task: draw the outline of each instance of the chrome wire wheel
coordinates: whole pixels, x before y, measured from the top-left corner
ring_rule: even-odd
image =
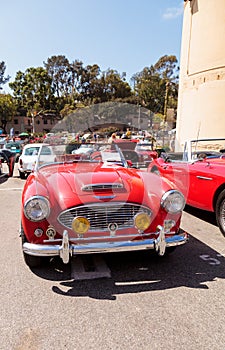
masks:
[[[215,211],[217,223],[222,234],[225,236],[225,190],[223,190],[220,194],[217,200],[216,205],[216,209]]]

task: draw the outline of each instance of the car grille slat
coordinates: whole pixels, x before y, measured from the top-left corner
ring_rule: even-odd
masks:
[[[134,218],[136,214],[140,212],[144,212],[151,216],[151,210],[148,208],[140,205],[129,203],[122,203],[118,203],[108,204],[109,203],[97,204],[93,204],[82,206],[74,207],[64,211],[58,216],[58,220],[61,224],[67,228],[72,229],[72,222],[75,217],[80,216],[85,217],[89,220],[90,224],[90,231],[104,231],[108,230],[108,225],[111,223],[117,223],[118,229],[122,229],[126,228],[133,227],[134,223]]]

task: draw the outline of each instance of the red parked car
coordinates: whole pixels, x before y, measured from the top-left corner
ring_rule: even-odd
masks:
[[[152,161],[153,157],[157,157],[157,152],[153,150],[151,145],[151,153],[148,149],[147,153],[145,148],[145,150],[139,146],[139,144],[138,140],[134,139],[129,140],[127,139],[116,139],[112,141],[118,145],[118,146],[122,151],[126,159],[131,161],[134,167],[141,168],[147,168],[148,166]]]
[[[30,174],[25,183],[22,195],[21,226],[22,247],[25,261],[28,266],[37,266],[42,262],[44,257],[60,256],[64,263],[68,263],[73,255],[95,253],[153,249],[160,255],[188,241],[188,235],[180,229],[180,221],[185,202],[182,194],[153,174],[129,166],[123,154],[117,144],[94,144],[93,153],[83,156],[65,152],[70,149],[64,145],[55,145],[49,146],[52,150],[49,160],[40,150],[34,171]]]
[[[180,153],[163,154],[149,165],[148,172],[152,172],[162,176],[173,183],[175,187],[182,192],[186,199],[187,204],[194,207],[208,211],[215,212],[216,220],[221,231],[225,236],[225,152],[225,139],[199,139],[186,142],[182,158]]]

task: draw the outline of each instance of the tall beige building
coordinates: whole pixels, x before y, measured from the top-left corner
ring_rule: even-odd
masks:
[[[183,145],[186,140],[201,138],[225,137],[225,0],[186,0],[184,4],[183,28],[181,49],[180,66],[180,82],[177,117],[176,150],[181,150]]]

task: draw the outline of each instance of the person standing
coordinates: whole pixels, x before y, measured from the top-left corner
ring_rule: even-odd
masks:
[[[8,170],[9,170],[8,176],[11,177],[13,176],[14,167],[15,163],[15,154],[12,152],[6,149],[1,149],[0,152],[1,155],[5,160],[8,166]]]

